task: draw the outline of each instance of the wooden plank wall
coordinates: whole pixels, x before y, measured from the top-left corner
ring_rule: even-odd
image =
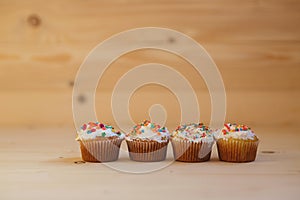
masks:
[[[101,1],[91,0],[54,0],[50,1],[26,0],[0,0],[0,126],[57,126],[72,125],[72,110],[71,105],[72,85],[77,71],[84,58],[95,45],[116,33],[133,28],[149,26],[171,28],[191,36],[206,48],[218,66],[222,74],[227,92],[227,120],[247,123],[251,125],[298,125],[300,117],[300,0],[219,0],[215,1],[205,0],[128,0]],[[201,109],[202,121],[210,121],[210,105],[208,92],[200,76],[196,74],[188,63],[173,55],[158,51],[148,50],[130,53],[113,63],[100,83],[97,93],[96,106],[99,119],[113,123],[112,115],[109,107],[112,88],[121,75],[136,65],[149,62],[158,62],[174,67],[188,78],[197,93]],[[167,122],[176,124],[179,120],[179,107],[174,95],[164,88],[153,85],[139,89],[132,97],[130,107],[133,118],[138,121],[146,117],[148,106],[158,101],[166,106],[169,118]]]

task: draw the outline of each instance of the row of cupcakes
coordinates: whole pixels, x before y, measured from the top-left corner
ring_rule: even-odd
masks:
[[[237,162],[250,162],[255,160],[259,140],[252,130],[248,126],[228,123],[220,130],[213,130],[201,123],[193,123],[179,126],[170,134],[167,128],[146,120],[145,121],[133,127],[132,131],[125,135],[119,131],[115,131],[114,127],[97,122],[90,122],[83,125],[78,133],[77,139],[80,143],[81,154],[84,161],[93,162],[108,162],[117,160],[119,156],[120,145],[124,139],[127,144],[130,159],[136,161],[149,162],[162,161],[166,159],[167,145],[171,141],[175,160],[185,162],[201,162],[210,160],[211,153],[213,144],[216,142],[220,161]]]

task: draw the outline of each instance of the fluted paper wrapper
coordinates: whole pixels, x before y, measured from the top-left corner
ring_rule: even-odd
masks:
[[[199,143],[187,141],[182,140],[182,141],[175,140],[171,140],[173,151],[174,157],[176,161],[187,162],[202,162],[210,160],[211,153],[213,144],[215,142],[197,142]]]
[[[162,161],[166,159],[167,147],[169,141],[160,143],[156,141],[132,141],[126,140],[128,148],[129,154],[130,159],[135,161],[146,162],[153,162]]]
[[[250,141],[252,140],[248,140],[242,141],[244,140],[229,139],[225,140],[220,138],[217,142],[218,153],[220,161],[235,162],[250,162],[255,160],[258,146],[259,142],[258,140]]]
[[[123,139],[115,138],[117,139],[106,139],[96,140],[98,139],[92,140],[80,140],[80,146],[82,158],[84,161],[91,162],[108,162],[115,161],[118,159],[119,155],[120,146]]]

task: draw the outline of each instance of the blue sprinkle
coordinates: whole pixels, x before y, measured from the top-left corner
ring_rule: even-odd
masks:
[[[144,130],[141,130],[142,133],[144,133]]]

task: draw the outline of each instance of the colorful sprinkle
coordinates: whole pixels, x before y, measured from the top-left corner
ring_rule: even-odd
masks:
[[[81,128],[82,130],[86,130],[87,126],[85,123]]]

